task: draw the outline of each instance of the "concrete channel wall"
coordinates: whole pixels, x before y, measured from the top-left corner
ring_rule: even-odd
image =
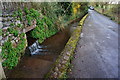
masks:
[[[67,73],[67,71],[70,65],[70,62],[73,57],[74,51],[75,49],[80,36],[81,30],[82,32],[82,27],[85,20],[88,15],[87,13],[81,20],[78,25],[74,32],[72,34],[64,49],[61,53],[60,55],[54,64],[53,67],[48,74],[45,75],[45,78],[65,78]]]

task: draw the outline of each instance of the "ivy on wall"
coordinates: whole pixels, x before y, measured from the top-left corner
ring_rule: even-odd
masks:
[[[23,33],[21,34],[20,35],[20,40],[16,47],[17,48],[13,48],[13,43],[12,45],[10,37],[9,40],[5,42],[3,46],[2,47],[2,51],[1,55],[4,60],[2,64],[4,68],[5,67],[9,69],[11,69],[18,64],[19,58],[20,58],[22,54],[21,54],[23,51],[25,47],[25,42],[26,40],[24,38],[25,34]]]

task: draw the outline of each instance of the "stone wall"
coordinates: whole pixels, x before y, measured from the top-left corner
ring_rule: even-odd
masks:
[[[0,10],[2,10],[2,15],[0,12],[0,28],[2,32],[2,34],[0,36],[0,55],[2,51],[2,47],[4,44],[4,42],[8,41],[9,38],[11,38],[11,41],[10,41],[13,45],[13,47],[16,47],[20,40],[20,35],[21,33],[25,33],[31,30],[35,28],[36,27],[36,23],[37,22],[33,21],[31,26],[27,26],[23,24],[24,28],[21,28],[14,26],[11,27],[10,24],[14,22],[16,25],[20,23],[23,23],[17,20],[16,22],[12,16],[11,18],[12,13],[17,10],[18,10],[19,7],[21,7],[21,9],[25,7],[28,7],[29,8],[31,4],[26,2],[27,3],[17,2],[1,2],[0,5]],[[0,80],[3,78],[5,78],[4,70],[2,66],[2,62],[4,61],[0,56]],[[7,31],[9,30],[6,29],[11,28],[12,28],[17,30],[18,32],[18,36],[14,36],[14,34],[13,34]],[[24,39],[26,40],[25,42],[25,46],[23,51],[22,53],[23,55],[26,48],[28,43],[27,44],[27,39],[26,34],[25,34]]]
[[[1,5],[0,6],[3,12],[4,11],[14,11],[18,9],[19,8],[23,9],[25,7],[30,8],[31,7],[31,3],[29,2],[12,2],[12,0],[9,0],[9,2],[3,2],[5,1],[2,2],[1,0]]]

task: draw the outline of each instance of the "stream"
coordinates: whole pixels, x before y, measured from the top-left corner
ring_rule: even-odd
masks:
[[[25,54],[21,59],[19,63],[14,69],[8,71],[4,71],[6,72],[6,76],[9,78],[43,78],[45,74],[49,72],[52,67],[52,66],[56,59],[64,48],[65,46],[65,45],[69,39],[71,34],[76,27],[78,23],[77,22],[68,26],[70,27],[65,29],[64,30],[57,33],[51,37],[46,39],[42,44],[38,44],[37,40],[30,37],[28,36],[30,35],[29,32],[25,34],[27,34],[28,47]]]

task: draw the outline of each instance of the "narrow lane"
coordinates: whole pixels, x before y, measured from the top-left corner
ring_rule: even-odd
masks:
[[[73,65],[72,72],[68,75],[72,78],[117,78],[118,76],[118,25],[114,22],[112,21],[108,18],[92,10],[89,10],[89,16],[87,18],[83,27],[81,39],[79,40],[75,53],[75,57],[72,62]]]

